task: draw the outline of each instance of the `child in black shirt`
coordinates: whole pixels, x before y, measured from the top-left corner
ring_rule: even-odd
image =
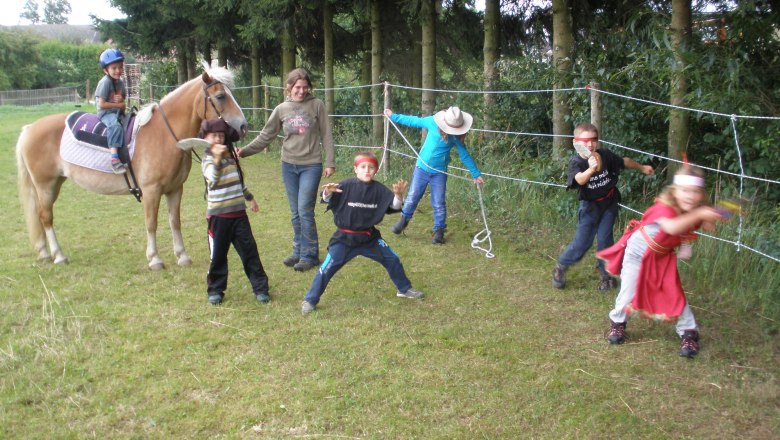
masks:
[[[330,183],[323,185],[322,201],[329,204],[328,209],[332,210],[337,228],[329,243],[327,256],[320,267],[302,304],[301,314],[305,315],[314,311],[331,278],[348,262],[357,256],[361,255],[376,261],[384,266],[397,288],[397,297],[418,299],[424,297],[423,293],[412,288],[398,256],[383,239],[375,225],[381,222],[386,213],[400,212],[403,204],[403,195],[408,183],[400,180],[393,185],[393,191],[373,179],[378,169],[378,160],[372,152],[362,152],[357,154],[354,161],[354,170],[356,177],[343,180],[339,183]]]
[[[580,205],[578,211],[578,220],[574,239],[561,254],[554,269],[552,283],[555,288],[562,289],[565,285],[565,272],[568,267],[580,261],[592,245],[594,237],[598,237],[597,250],[606,249],[614,244],[613,229],[619,207],[620,195],[617,186],[619,173],[625,168],[635,169],[646,175],[653,175],[655,170],[649,165],[643,165],[627,157],[621,157],[607,149],[598,147],[598,130],[593,124],[583,123],[574,128],[574,146],[578,153],[570,159],[568,172],[567,189],[579,189]],[[597,262],[601,278],[598,290],[605,291],[614,286],[614,281],[605,270],[603,260]]]

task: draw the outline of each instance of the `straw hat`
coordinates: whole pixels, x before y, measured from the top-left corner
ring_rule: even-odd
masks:
[[[439,111],[434,115],[434,119],[438,127],[445,133],[451,135],[462,135],[469,131],[473,121],[472,117],[469,113],[463,112],[457,107],[453,106],[445,110]]]

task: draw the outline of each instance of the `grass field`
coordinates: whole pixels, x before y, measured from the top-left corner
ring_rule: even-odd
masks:
[[[359,439],[636,438],[779,438],[780,430],[779,337],[761,330],[760,318],[749,311],[719,307],[704,292],[688,291],[702,334],[702,351],[696,360],[680,359],[674,327],[637,319],[629,323],[629,343],[611,347],[604,337],[614,293],[598,294],[593,264],[584,262],[570,269],[567,290],[552,289],[549,276],[556,256],[570,238],[574,223],[562,222],[558,231],[523,225],[494,232],[495,260],[469,248],[472,235],[482,228],[476,215],[451,212],[446,245],[430,245],[431,212],[426,198],[404,237],[391,234],[388,227],[397,217],[388,217],[380,228],[403,261],[414,286],[428,295],[423,301],[400,300],[382,267],[366,259],[354,260],[334,278],[314,315],[301,317],[300,304],[314,273],[295,273],[280,262],[289,252],[291,235],[288,210],[279,172],[278,147],[242,161],[248,185],[258,198],[262,212],[250,215],[260,254],[270,278],[272,302],[264,306],[255,301],[234,251],[226,300],[221,307],[207,305],[204,280],[208,265],[202,179],[196,164],[186,186],[182,212],[185,238],[194,266],[176,267],[166,221],[159,225],[160,250],[169,268],[158,273],[147,270],[142,207],[131,197],[95,196],[67,181],[55,209],[55,223],[69,266],[37,262],[27,236],[17,193],[14,148],[20,127],[47,113],[71,110],[65,107],[0,108],[0,172],[2,212],[0,254],[0,438],[318,438]],[[317,210],[322,254],[333,227],[331,214]],[[453,180],[448,191],[469,190]],[[347,166],[341,166],[336,180],[346,177]],[[340,152],[343,162],[353,151]]]

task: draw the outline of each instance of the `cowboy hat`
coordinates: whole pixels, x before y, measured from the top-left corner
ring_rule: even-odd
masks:
[[[462,135],[469,131],[473,121],[472,116],[468,113],[462,112],[458,107],[454,106],[438,112],[434,115],[435,124],[445,133],[451,135]]]

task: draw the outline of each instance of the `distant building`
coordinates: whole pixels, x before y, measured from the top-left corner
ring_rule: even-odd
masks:
[[[46,38],[74,44],[85,43],[101,43],[105,41],[97,30],[91,25],[46,24],[36,24],[36,25],[0,26],[0,31],[24,31],[40,35]]]

